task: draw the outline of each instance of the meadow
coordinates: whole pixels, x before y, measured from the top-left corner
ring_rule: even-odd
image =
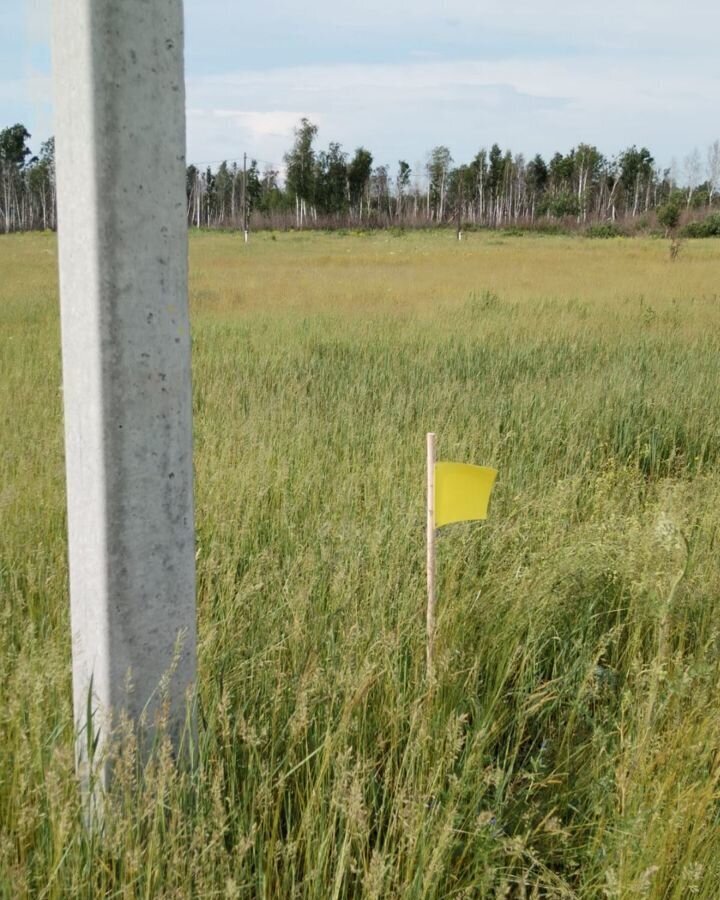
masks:
[[[153,898],[716,898],[720,896],[720,552],[720,243],[687,241],[673,262],[666,241],[477,233],[458,244],[450,233],[257,234],[246,248],[237,234],[198,233],[190,236],[199,634],[199,735],[192,769],[177,770],[164,746],[140,773],[131,740],[120,743],[102,832],[85,830],[74,776],[56,254],[53,235],[15,235],[0,240],[0,897]],[[437,432],[439,458],[494,465],[500,472],[487,522],[449,526],[439,533],[437,689],[429,693],[424,678],[424,447],[430,430]]]

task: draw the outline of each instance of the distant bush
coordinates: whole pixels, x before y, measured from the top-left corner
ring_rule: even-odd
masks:
[[[564,192],[553,196],[544,198],[539,207],[538,211],[542,213],[548,213],[552,218],[561,219],[565,217],[577,216],[579,212],[579,205],[577,197],[573,194],[568,192]]]
[[[679,223],[681,212],[680,204],[673,197],[657,209],[657,217],[659,224],[665,228],[667,233],[676,228]]]
[[[483,223],[463,223],[463,233],[479,233],[492,234],[502,237],[521,237],[536,234],[568,236],[575,233],[575,229],[570,225],[545,218],[540,218],[533,221],[524,221],[514,225],[494,226]]]
[[[688,223],[682,230],[682,236],[689,238],[699,238],[720,237],[720,213],[714,213],[707,216],[704,220]]]
[[[573,233],[571,228],[561,224],[552,222],[546,220],[544,221],[536,221],[533,225],[531,230],[540,234],[553,235],[560,235],[564,236]]]
[[[625,232],[615,223],[609,222],[592,225],[585,229],[584,234],[587,238],[606,239],[625,236]]]

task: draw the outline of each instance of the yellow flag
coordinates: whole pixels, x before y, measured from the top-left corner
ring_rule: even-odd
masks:
[[[497,470],[491,468],[452,462],[437,462],[435,466],[435,527],[438,528],[454,522],[485,519],[491,492],[497,475]]]

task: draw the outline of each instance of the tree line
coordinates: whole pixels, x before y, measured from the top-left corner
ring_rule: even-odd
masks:
[[[715,207],[720,198],[720,141],[713,142],[702,155],[696,148],[680,165],[661,168],[648,148],[632,146],[615,156],[606,156],[593,145],[582,143],[565,153],[558,152],[546,160],[539,154],[529,159],[495,145],[480,150],[470,162],[456,164],[447,146],[433,147],[422,166],[414,168],[404,159],[393,168],[376,162],[371,152],[363,146],[348,154],[338,142],[330,142],[325,150],[317,146],[317,126],[304,117],[295,129],[293,143],[280,166],[258,164],[258,160],[222,162],[216,169],[191,165],[187,168],[187,213],[189,226],[202,227],[305,228],[414,226],[445,225],[489,227],[530,226],[552,221],[579,227],[593,223],[638,221],[669,205],[678,212]],[[44,142],[37,157],[28,149],[29,133],[22,124],[0,130],[0,227],[6,232],[55,227],[55,186],[54,139]]]
[[[55,165],[54,138],[42,144],[39,155],[33,156],[28,146],[31,135],[21,123],[0,130],[0,229],[6,233],[36,229],[56,229]]]

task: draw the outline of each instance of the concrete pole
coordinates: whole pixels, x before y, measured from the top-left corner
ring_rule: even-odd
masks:
[[[182,0],[54,0],[54,67],[59,223],[59,246],[74,698],[80,774],[88,776],[87,710],[90,697],[94,732],[103,743],[120,710],[128,713],[146,747],[158,714],[164,706],[169,734],[177,747],[186,719],[186,690],[196,681],[195,587],[191,423],[190,344],[188,320],[183,25]]]

